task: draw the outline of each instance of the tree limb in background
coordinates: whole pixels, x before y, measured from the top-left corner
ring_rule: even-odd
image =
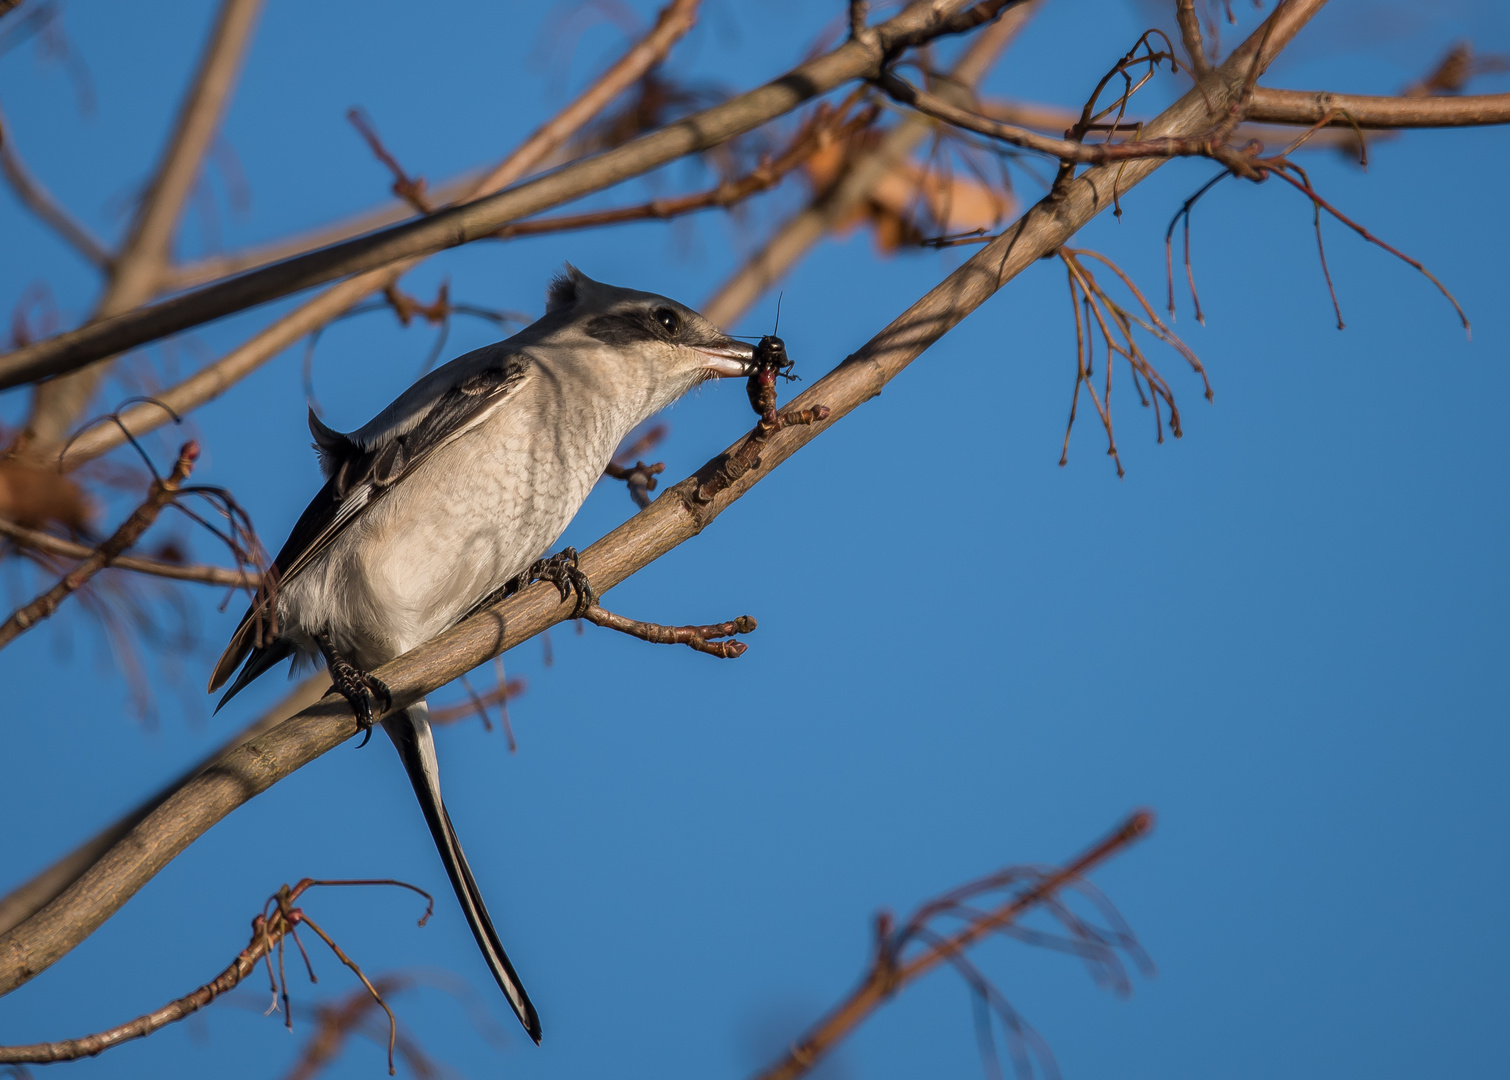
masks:
[[[514,188],[364,237],[76,329],[0,355],[0,389],[70,372],[113,354],[334,279],[367,272],[490,236],[502,226],[599,190],[743,134],[851,80],[877,77],[891,52],[972,28],[994,16],[1014,0],[915,0],[897,16],[764,85],[625,144]]]
[[[393,201],[319,227],[233,252],[205,256],[170,268],[164,277],[163,292],[178,292],[253,269],[262,267],[407,220],[414,216],[413,208],[401,200]],[[428,193],[437,203],[445,204],[464,198],[467,192],[473,190],[482,174],[480,170],[473,171],[438,184]]]
[[[918,978],[946,963],[960,965],[978,993],[987,989],[963,955],[972,946],[990,935],[1005,932],[1036,907],[1047,907],[1060,917],[1075,940],[1100,962],[1115,962],[1115,949],[1124,948],[1141,958],[1135,939],[1122,932],[1123,940],[1109,941],[1070,914],[1055,895],[1078,884],[1085,873],[1148,834],[1153,827],[1153,814],[1143,810],[1132,815],[1107,837],[1059,869],[1011,868],[923,905],[899,930],[893,931],[888,915],[877,918],[877,943],[870,967],[854,991],[795,1042],[779,1062],[759,1074],[756,1080],[795,1080],[809,1071],[828,1052],[845,1039],[881,1005]],[[945,914],[966,920],[965,925],[946,937],[931,929],[930,923]],[[981,911],[973,902],[1002,888],[1012,890],[1006,900],[991,910]],[[903,955],[908,946],[920,940],[927,945],[913,956]]]
[[[1327,123],[1337,127],[1352,126],[1367,129],[1391,129],[1497,125],[1510,123],[1510,94],[1470,95],[1449,97],[1381,96],[1260,88],[1255,89],[1248,113],[1250,120],[1300,125],[1317,124],[1327,117]]]
[[[171,259],[171,242],[184,206],[232,92],[261,6],[261,0],[224,0],[196,74],[186,94],[175,127],[151,181],[133,219],[126,240],[112,262],[108,283],[92,321],[97,322],[137,307],[158,294]],[[48,457],[55,453],[91,402],[112,353],[125,350],[110,350],[97,356],[93,365],[37,386],[17,447],[32,456]]]
[[[643,220],[667,220],[707,209],[732,207],[754,195],[776,186],[790,173],[810,160],[816,152],[829,143],[845,139],[869,126],[879,111],[873,105],[863,108],[853,117],[845,115],[851,102],[845,102],[832,111],[823,104],[777,157],[763,161],[747,174],[726,179],[704,192],[657,199],[639,205],[588,212],[581,214],[539,218],[504,226],[497,234],[500,239],[565,232]]]
[[[115,259],[98,238],[54,199],[44,186],[33,177],[14,149],[12,138],[4,116],[0,113],[0,169],[21,202],[53,230],[79,254],[102,271],[111,272]]]
[[[214,765],[225,754],[259,736],[320,699],[329,688],[329,677],[322,671],[302,679],[272,708],[224,740],[211,752],[112,823],[0,899],[0,933],[4,933],[27,919],[54,899],[151,812],[182,786]]]
[[[765,441],[758,464],[725,484],[705,503],[695,497],[747,440],[742,440],[581,554],[579,565],[600,595],[693,536],[804,445],[874,396],[897,374],[1005,284],[1059,246],[1111,204],[1113,191],[1125,193],[1159,168],[1162,159],[1144,159],[1113,168],[1091,168],[1042,201],[788,406],[789,411],[826,406],[829,418],[807,425],[787,425]],[[328,698],[234,750],[171,795],[52,902],[0,938],[0,995],[15,989],[71,951],[181,851],[232,810],[355,734],[358,726],[345,700]],[[572,616],[576,601],[563,601],[553,584],[539,582],[373,672],[392,691],[391,709],[402,708],[511,647]],[[1249,70],[1265,67],[1323,5],[1325,0],[1284,0],[1257,31],[1210,78],[1202,90],[1189,91],[1146,126],[1150,136],[1175,136],[1202,130],[1241,93]]]
[[[478,199],[516,180],[546,160],[604,108],[666,56],[671,48],[694,24],[699,0],[673,0],[660,14],[653,28],[588,88],[471,187],[466,198]],[[183,414],[217,397],[300,338],[317,331],[367,297],[396,284],[399,278],[421,260],[415,257],[340,282],[296,308],[223,357],[154,397],[175,411]],[[146,402],[122,411],[120,424],[108,427],[102,425],[81,433],[69,446],[61,461],[67,471],[124,443],[127,430],[138,436],[165,423],[165,412]]]
[[[733,327],[753,303],[788,272],[814,244],[848,220],[863,206],[877,186],[914,152],[935,126],[921,116],[908,116],[885,134],[876,149],[850,162],[848,169],[836,185],[778,227],[770,237],[700,309],[716,325]],[[945,79],[945,85],[970,92],[1042,4],[1040,0],[1010,7],[995,24],[980,32],[969,44]]]
[[[110,537],[91,552],[82,564],[68,573],[50,589],[14,612],[0,627],[0,649],[27,630],[52,615],[64,599],[84,586],[93,577],[131,547],[156,520],[160,513],[177,495],[199,455],[198,443],[190,442],[184,445],[167,479],[154,479],[146,498]]]
[[[121,555],[111,560],[110,567],[169,579],[255,590],[260,584],[262,575],[250,570],[169,561],[164,559]],[[19,548],[66,558],[88,559],[97,549],[0,518],[0,535],[10,539]]]
[[[38,1044],[0,1046],[0,1064],[46,1064],[95,1056],[122,1043],[145,1037],[167,1025],[188,1017],[238,985],[262,963],[266,966],[274,996],[274,1009],[281,1003],[289,1031],[293,1027],[284,963],[285,938],[292,936],[306,964],[311,981],[317,981],[297,932],[301,924],[311,929],[358,978],[376,1003],[383,1008],[389,1019],[388,1075],[395,1075],[393,1058],[397,1035],[396,1019],[377,988],[324,930],[300,908],[292,905],[311,887],[388,885],[406,888],[426,898],[428,906],[418,925],[424,926],[433,911],[433,896],[416,886],[393,879],[353,880],[318,880],[305,878],[292,887],[285,884],[265,903],[263,911],[253,918],[250,942],[216,978],[184,996],[134,1020],[88,1036]],[[273,956],[276,951],[277,975],[273,969]]]

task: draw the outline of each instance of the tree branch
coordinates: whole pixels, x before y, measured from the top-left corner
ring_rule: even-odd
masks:
[[[915,0],[907,8],[860,39],[851,40],[764,85],[620,146],[497,194],[176,297],[51,337],[0,356],[0,389],[71,371],[110,355],[334,279],[370,271],[489,236],[505,225],[599,190],[743,134],[853,79],[877,77],[889,51],[975,26],[1013,1],[990,0],[961,11],[966,0]]]
[[[428,906],[418,925],[424,926],[433,912],[433,897],[423,889],[396,879],[322,880],[304,878],[292,887],[285,884],[263,904],[263,910],[253,918],[251,938],[245,949],[214,979],[194,991],[136,1019],[88,1036],[37,1044],[0,1046],[0,1064],[32,1063],[47,1064],[95,1056],[120,1044],[147,1036],[169,1024],[180,1021],[236,987],[265,962],[275,996],[274,1007],[282,1003],[286,1026],[292,1031],[292,1015],[283,962],[284,938],[291,935],[308,965],[309,961],[296,930],[302,924],[314,932],[357,977],[389,1019],[388,1072],[394,1076],[393,1056],[397,1037],[396,1018],[375,986],[326,931],[294,904],[310,887],[390,885],[408,889],[426,898]],[[277,977],[273,973],[273,953],[277,953]],[[311,965],[308,970],[311,981],[317,981]]]
[[[329,688],[329,677],[322,670],[300,681],[273,707],[223,741],[207,755],[113,822],[29,879],[0,898],[0,935],[18,925],[49,904],[149,814],[189,781],[203,773],[229,752],[260,735],[319,700]]]
[[[1123,194],[1158,169],[1161,159],[1143,159],[1120,167],[1089,169],[1036,206],[789,405],[793,409],[827,407],[829,417],[810,425],[787,425],[765,441],[758,463],[702,502],[695,495],[745,443],[743,439],[581,554],[579,565],[600,595],[696,534],[780,464],[843,417],[877,395],[891,379],[1011,279],[1056,249],[1112,203],[1113,188]],[[0,938],[0,994],[8,993],[51,965],[85,939],[175,856],[235,808],[357,733],[358,726],[345,700],[331,696],[238,748],[174,793],[45,908]],[[483,662],[573,615],[577,600],[564,601],[551,583],[536,583],[374,672],[392,692],[391,709],[403,708]],[[1325,0],[1284,0],[1258,31],[1221,66],[1201,92],[1188,92],[1147,125],[1152,136],[1178,135],[1201,130],[1239,93],[1260,41],[1269,42],[1260,61],[1270,59],[1323,5]]]
[[[90,230],[77,220],[53,198],[43,185],[32,176],[16,152],[4,116],[0,113],[0,168],[21,202],[88,261],[103,271],[109,271],[115,263],[112,255]]]
[[[317,330],[370,295],[390,287],[421,260],[415,257],[342,281],[303,304],[226,355],[171,388],[155,395],[155,400],[181,415],[215,398],[302,337]],[[507,158],[469,189],[463,200],[480,198],[496,190],[488,184],[509,183],[548,158],[599,112],[652,68],[693,25],[700,0],[672,0],[650,31],[560,113],[538,129]],[[170,415],[155,404],[141,403],[122,412],[116,425],[99,425],[81,433],[68,447],[60,464],[69,470],[124,443],[127,430],[138,436],[163,424]]]
[[[870,197],[876,186],[915,150],[935,126],[922,116],[907,116],[885,134],[879,146],[854,162],[837,185],[784,222],[700,309],[716,325],[732,327],[752,304],[795,265],[823,236],[828,235]],[[946,90],[972,91],[996,58],[1009,46],[1043,1],[1035,0],[1009,8],[996,23],[981,32],[971,41],[944,80]]]
[[[144,501],[105,542],[91,552],[83,563],[68,573],[50,589],[13,613],[0,627],[0,649],[36,624],[52,615],[64,599],[81,588],[100,571],[109,566],[153,524],[162,510],[177,494],[180,487],[191,471],[199,453],[198,443],[185,443],[168,478],[154,480]]]
[[[1182,39],[1193,73],[1198,81],[1209,69],[1209,63],[1205,54],[1205,48],[1198,15],[1195,11],[1193,0],[1176,0],[1176,17]]]
[[[111,561],[111,568],[131,571],[169,579],[240,588],[256,589],[260,584],[260,575],[254,572],[214,566],[179,563],[137,556],[121,555]],[[65,558],[86,559],[96,553],[94,548],[0,518],[0,534],[9,538],[19,547]]]
[[[262,0],[224,0],[192,85],[186,93],[175,128],[111,271],[110,280],[90,325],[98,325],[149,300],[159,292],[169,262],[173,232],[236,81]],[[92,399],[110,356],[124,349],[110,349],[93,357],[93,366],[74,365],[78,373],[37,386],[20,443],[29,453],[45,456],[59,446]]]
[[[704,191],[681,196],[655,199],[639,205],[534,219],[505,226],[497,234],[500,239],[565,232],[642,220],[667,220],[706,209],[731,207],[754,195],[775,187],[793,170],[805,163],[825,142],[842,139],[869,125],[876,115],[875,106],[864,108],[854,117],[818,115],[813,123],[806,126],[775,159],[765,161],[743,176],[731,177]]]
[[[1510,123],[1510,94],[1454,96],[1381,96],[1257,88],[1248,109],[1248,118],[1255,121],[1299,125],[1318,124],[1331,114],[1330,126],[1372,129],[1421,128],[1495,125]]]
[[[162,292],[175,292],[188,289],[255,268],[259,268],[413,218],[415,213],[412,207],[401,200],[396,199],[376,207],[313,229],[233,252],[212,255],[171,267],[164,273]],[[479,169],[453,178],[435,186],[428,194],[438,203],[444,204],[464,198],[468,192],[475,190],[482,175]]]
[[[956,962],[966,950],[981,939],[1016,922],[1039,905],[1053,904],[1055,894],[1079,881],[1090,870],[1148,834],[1154,822],[1151,814],[1145,810],[1132,815],[1107,837],[1059,869],[1046,872],[1043,877],[992,911],[976,913],[963,928],[947,938],[935,939],[918,955],[904,962],[889,932],[889,919],[881,920],[878,945],[871,968],[853,992],[792,1045],[780,1061],[758,1075],[757,1080],[795,1080],[809,1071],[823,1055],[847,1037],[879,1007],[909,983],[945,963]],[[921,927],[934,904],[929,904],[908,921],[907,928]]]

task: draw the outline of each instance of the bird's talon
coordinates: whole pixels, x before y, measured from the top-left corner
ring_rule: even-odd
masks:
[[[596,604],[596,597],[588,578],[578,567],[578,551],[572,547],[567,547],[557,554],[538,560],[527,573],[529,579],[549,582],[557,588],[562,601],[567,600],[574,591],[578,598],[573,614],[573,618],[580,618],[585,612]]]

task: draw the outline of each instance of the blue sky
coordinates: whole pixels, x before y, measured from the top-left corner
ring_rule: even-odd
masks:
[[[1223,183],[1195,209],[1194,254],[1208,325],[1196,326],[1183,295],[1177,328],[1208,365],[1215,402],[1167,351],[1152,354],[1179,396],[1186,437],[1155,446],[1149,416],[1122,400],[1120,482],[1083,410],[1066,469],[1056,465],[1073,375],[1073,332],[1061,268],[1046,262],[1008,286],[865,407],[804,450],[705,532],[610,594],[615,611],[674,623],[757,616],[748,654],[734,663],[569,626],[507,657],[530,688],[511,708],[519,752],[471,721],[439,734],[450,809],[507,945],[543,1016],[545,1045],[528,1046],[493,989],[449,892],[397,760],[382,741],[332,752],[211,830],[70,957],[0,1003],[0,1041],[75,1036],[134,1016],[209,979],[245,944],[248,920],[278,884],[304,877],[400,876],[437,892],[437,916],[421,931],[409,895],[328,893],[306,906],[369,973],[450,970],[473,986],[506,1035],[493,1046],[442,989],[398,995],[398,1015],[433,1055],[469,1076],[745,1075],[849,989],[867,959],[870,921],[1008,863],[1065,859],[1139,805],[1159,813],[1155,835],[1096,874],[1159,967],[1124,999],[1097,989],[1075,960],[998,941],[979,960],[1052,1047],[1065,1077],[1485,1074],[1498,1067],[1509,941],[1498,901],[1508,887],[1504,706],[1507,353],[1503,131],[1425,132],[1377,145],[1367,174],[1326,152],[1305,159],[1328,198],[1441,276],[1474,320],[1471,344],[1428,281],[1334,223],[1323,224],[1347,331],[1336,331],[1304,200],[1279,184]],[[596,24],[541,66],[541,20],[565,9],[533,4],[319,7],[270,0],[224,129],[253,194],[247,214],[218,214],[227,249],[313,225],[382,199],[388,180],[343,118],[360,103],[407,167],[434,179],[498,158],[621,46],[616,30]],[[77,609],[7,649],[0,665],[11,705],[0,807],[6,884],[23,879],[190,762],[285,689],[272,676],[212,720],[199,689],[237,614],[209,590],[186,594],[201,643],[166,659],[149,654],[157,715],[135,719],[125,684]],[[162,3],[144,9],[76,2],[64,25],[92,74],[98,106],[82,117],[66,74],[25,47],[0,58],[0,102],[31,169],[101,235],[119,233],[118,206],[150,168],[208,21],[206,5]],[[547,277],[568,258],[593,276],[701,303],[788,203],[780,196],[748,217],[474,246],[431,260],[405,280],[412,292],[538,313]],[[1267,82],[1388,93],[1421,74],[1457,39],[1510,53],[1510,18],[1488,0],[1426,6],[1335,0]],[[296,348],[192,419],[206,449],[200,476],[235,490],[269,540],[280,541],[317,484]],[[859,233],[821,247],[786,281],[780,328],[800,371],[812,378],[842,359],[961,260],[958,251],[881,258]],[[296,1036],[285,1035],[258,980],[198,1018],[68,1071],[116,1078],[210,1069],[228,1078],[280,1076],[310,1032],[310,1006],[354,985],[318,953],[319,986],[295,985]],[[1150,18],[1140,5],[1050,3],[986,84],[988,92],[1075,105]],[[939,972],[881,1011],[839,1054],[835,1076],[979,1075],[969,1001],[957,977]],[[671,61],[676,72],[739,90],[782,71],[841,4],[710,2],[702,24]],[[338,325],[320,344],[315,378],[331,424],[358,426],[412,379],[432,339],[379,313]],[[1162,295],[1164,225],[1212,166],[1174,163],[1074,241],[1112,255],[1153,295]],[[0,196],[0,304],[43,278],[72,319],[90,308],[93,273]],[[669,478],[685,475],[749,426],[741,388],[722,385],[677,405],[661,450]],[[565,537],[589,543],[634,510],[621,488],[602,485]],[[177,362],[224,352],[287,304],[205,326]],[[351,1047],[331,1075],[375,1075],[380,1049]],[[490,340],[486,323],[457,324],[448,355]],[[680,164],[658,179],[666,192],[702,183]],[[775,310],[769,297],[735,330],[765,331]],[[594,201],[607,206],[645,197],[643,182]],[[182,249],[201,252],[207,237],[191,215]],[[1179,87],[1161,76],[1147,107]]]

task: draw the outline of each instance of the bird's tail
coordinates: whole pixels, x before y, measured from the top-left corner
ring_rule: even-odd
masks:
[[[398,749],[450,880],[482,954],[500,987],[531,1038],[538,1044],[542,1038],[538,1016],[500,942],[443,803],[439,783],[437,758],[426,703],[419,702],[383,721],[384,726]]]

